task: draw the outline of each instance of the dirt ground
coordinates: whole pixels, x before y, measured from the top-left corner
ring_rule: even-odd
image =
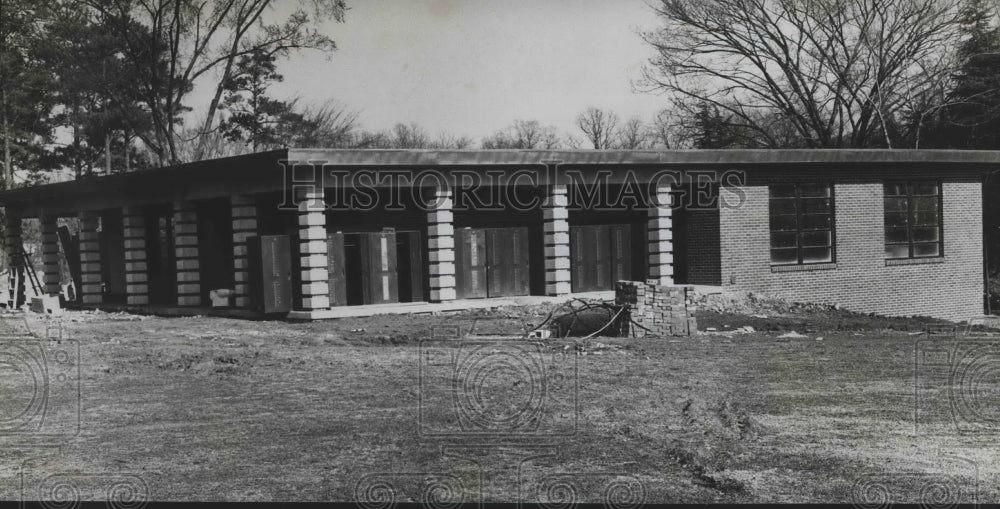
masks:
[[[550,307],[513,308],[442,315],[387,316],[306,323],[209,318],[169,318],[73,311],[53,320],[4,318],[0,365],[22,382],[0,384],[0,498],[64,499],[279,501],[451,501],[608,502],[617,508],[657,502],[997,502],[1000,456],[994,446],[1000,433],[996,410],[1000,350],[989,333],[954,337],[955,328],[926,326],[934,320],[881,318],[818,307],[758,305],[733,314],[709,305],[698,313],[700,334],[684,338],[553,340],[458,339],[467,334],[515,334],[543,318]],[[27,381],[51,389],[40,407],[25,391]],[[45,367],[36,373],[11,367],[27,359]],[[29,328],[39,336],[60,336],[64,339],[28,340],[18,336]],[[17,408],[44,408],[42,423]]]

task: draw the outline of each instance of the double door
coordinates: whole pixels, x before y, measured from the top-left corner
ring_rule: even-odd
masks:
[[[571,276],[572,292],[583,292],[613,290],[617,280],[631,279],[631,238],[629,225],[586,225],[586,226],[570,226]]]
[[[456,293],[459,298],[478,298],[529,295],[530,286],[528,227],[508,227],[504,228],[460,228],[455,233],[456,278]]]
[[[328,268],[331,305],[335,306],[403,302],[415,302],[424,300],[424,278],[421,236],[418,231],[396,231],[391,228],[380,231],[355,233],[333,232],[328,234]]]

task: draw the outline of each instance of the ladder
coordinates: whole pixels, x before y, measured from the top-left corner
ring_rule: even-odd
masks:
[[[27,273],[27,277],[25,279],[31,283],[32,288],[36,295],[44,295],[44,289],[32,264],[30,257],[23,247],[24,246],[18,246],[20,249],[20,256],[22,261],[22,265]]]
[[[20,299],[22,286],[26,287],[26,282],[31,284],[32,288],[36,295],[43,295],[43,287],[37,275],[31,262],[30,257],[24,249],[22,244],[14,248],[18,250],[15,259],[19,260],[21,264],[10,267],[12,277],[11,282],[12,284],[7,302],[8,309],[13,310],[17,308],[20,303]]]

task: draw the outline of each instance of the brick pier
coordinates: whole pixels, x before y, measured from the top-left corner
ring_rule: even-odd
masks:
[[[620,335],[633,337],[658,336],[687,336],[696,333],[697,327],[694,312],[695,308],[691,303],[692,288],[688,286],[659,284],[658,280],[650,280],[646,282],[630,281],[620,281],[616,283],[616,305],[626,305],[630,308],[621,321]]]

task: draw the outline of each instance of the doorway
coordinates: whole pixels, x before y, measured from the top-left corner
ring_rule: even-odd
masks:
[[[456,230],[456,293],[459,298],[477,298],[530,295],[530,276],[528,227],[504,227],[502,228],[463,228]]]
[[[613,290],[616,281],[631,279],[631,235],[630,226],[626,224],[617,224],[613,225],[570,226],[571,274],[571,287],[573,292],[583,292]]]
[[[176,273],[173,237],[173,213],[170,204],[147,207],[145,212],[146,246],[146,254],[150,304],[157,305],[176,305]]]
[[[422,236],[419,231],[398,231],[388,228],[378,232],[335,232],[328,234],[328,266],[331,306],[374,304],[402,302],[418,302],[426,300],[425,269],[423,261],[423,249]]]

